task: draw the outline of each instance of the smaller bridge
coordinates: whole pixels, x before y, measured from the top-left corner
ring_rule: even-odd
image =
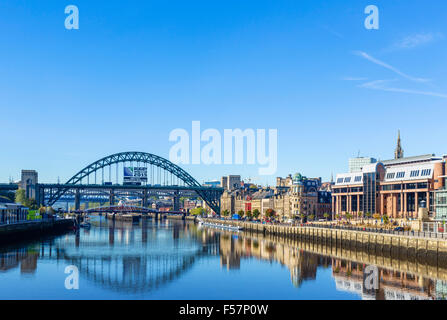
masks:
[[[143,214],[158,213],[158,211],[154,209],[143,207],[131,205],[113,205],[109,206],[106,206],[91,208],[82,211],[85,213],[110,213],[123,214],[138,213]]]
[[[146,215],[151,214],[161,214],[176,215],[180,215],[180,214],[184,215],[187,213],[183,211],[160,211],[155,209],[138,206],[132,205],[109,205],[105,206],[90,208],[83,210],[76,210],[75,213],[87,213],[85,214],[94,213],[104,213],[125,214],[129,214],[133,213]]]

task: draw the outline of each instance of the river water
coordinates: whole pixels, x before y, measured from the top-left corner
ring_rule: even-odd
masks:
[[[422,261],[395,261],[386,257],[372,257],[368,254],[355,252],[308,243],[300,243],[235,232],[224,231],[198,226],[193,223],[173,220],[157,221],[145,220],[137,224],[109,221],[101,217],[93,217],[91,229],[54,236],[34,241],[0,247],[0,299],[213,299],[248,300],[305,299],[336,299],[340,300],[363,299],[443,299],[447,294],[447,273],[443,268],[427,265]]]

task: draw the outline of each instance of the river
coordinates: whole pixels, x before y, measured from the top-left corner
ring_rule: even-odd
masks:
[[[161,221],[144,220],[137,224],[109,221],[102,217],[92,217],[92,228],[56,236],[0,247],[0,299],[226,299],[272,300],[321,299],[354,300],[363,299],[409,299],[413,300],[444,299],[447,294],[447,272],[437,266],[431,266],[419,261],[393,261],[388,257],[377,257],[336,248],[328,248],[321,245],[300,243],[238,232],[229,232],[198,226],[191,222],[168,220]],[[374,265],[369,261],[378,261]],[[73,282],[77,274],[79,279]]]

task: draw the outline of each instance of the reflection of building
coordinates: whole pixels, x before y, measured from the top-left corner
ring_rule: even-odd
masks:
[[[422,277],[413,275],[403,272],[376,268],[378,274],[370,273],[366,273],[367,265],[337,259],[333,259],[332,266],[333,276],[335,280],[337,290],[351,292],[361,296],[363,300],[432,300],[436,294],[435,286],[433,281]],[[375,283],[377,287],[371,287],[371,283]]]
[[[294,248],[278,243],[274,243],[267,240],[244,238],[223,233],[220,237],[220,254],[221,266],[230,269],[240,269],[240,259],[253,257],[268,261],[276,261],[281,264],[287,266],[290,271],[291,279],[294,286],[299,287],[303,281],[316,279],[317,269],[320,266],[328,267],[330,262],[328,258],[304,251],[299,251]]]
[[[0,253],[0,272],[8,271],[16,268],[20,266],[21,273],[34,273],[37,268],[37,263],[39,252],[24,248],[8,252]]]

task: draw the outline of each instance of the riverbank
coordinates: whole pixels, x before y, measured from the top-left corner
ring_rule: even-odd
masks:
[[[30,221],[19,223],[14,224],[0,225],[0,244],[7,243],[18,240],[29,239],[49,234],[62,232],[70,229],[73,225],[73,220],[69,219],[62,219],[60,220]]]
[[[242,227],[245,232],[252,233],[256,233],[295,240],[303,240],[337,246],[360,249],[372,252],[387,252],[399,255],[423,256],[425,258],[447,266],[447,239],[429,237],[391,234],[352,230],[343,230],[319,227],[274,225],[228,220],[219,220],[207,218],[204,221]]]

